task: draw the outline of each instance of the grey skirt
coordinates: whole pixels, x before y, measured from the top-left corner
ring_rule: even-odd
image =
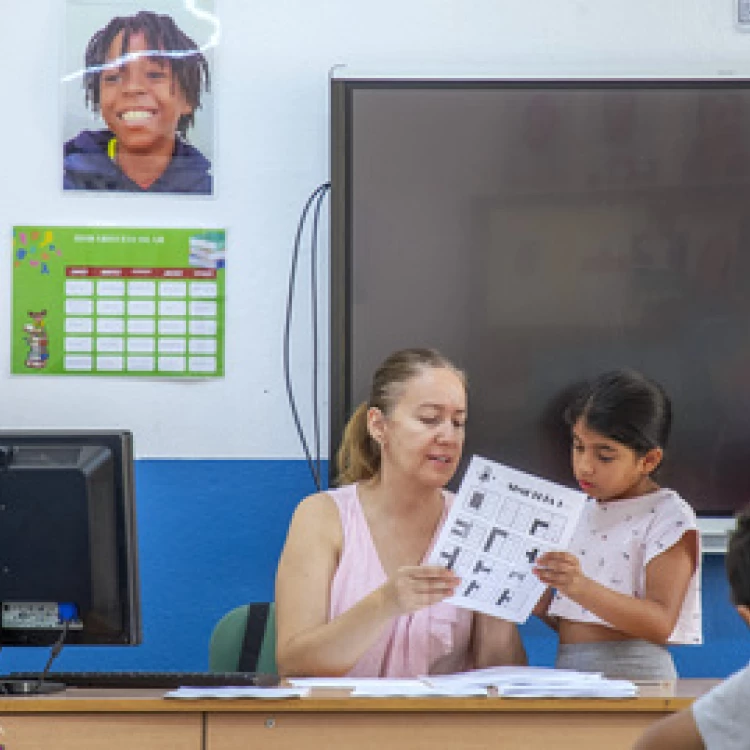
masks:
[[[555,666],[560,668],[599,673],[608,678],[623,679],[634,681],[664,681],[677,679],[677,674],[672,657],[666,647],[643,640],[627,640],[572,644],[560,644]]]

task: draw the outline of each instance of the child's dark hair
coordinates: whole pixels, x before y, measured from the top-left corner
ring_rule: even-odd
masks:
[[[84,84],[86,103],[96,113],[100,107],[100,80],[110,46],[119,33],[123,32],[120,55],[125,54],[129,48],[131,35],[142,32],[151,50],[162,50],[166,53],[178,52],[188,54],[164,55],[165,63],[170,65],[178,84],[183,91],[191,112],[180,117],[176,130],[185,138],[188,128],[194,124],[194,113],[201,105],[201,89],[209,90],[210,80],[207,60],[192,39],[182,32],[169,15],[162,15],[149,11],[141,11],[131,16],[119,16],[112,19],[107,25],[92,36],[85,51],[85,67]]]
[[[750,606],[750,507],[737,516],[735,529],[730,536],[725,562],[726,573],[730,585],[732,601],[736,605]]]
[[[640,457],[653,448],[665,448],[671,428],[672,412],[670,400],[659,384],[632,370],[618,370],[603,374],[584,386],[565,410],[564,419],[571,428],[581,418],[588,428],[635,451]]]

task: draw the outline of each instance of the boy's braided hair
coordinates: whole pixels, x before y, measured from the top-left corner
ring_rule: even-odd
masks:
[[[83,82],[87,104],[96,113],[100,108],[100,80],[110,46],[119,33],[123,32],[120,54],[125,54],[129,48],[131,35],[143,33],[149,48],[164,51],[164,63],[170,65],[174,76],[182,90],[191,109],[191,113],[180,116],[176,130],[185,138],[187,130],[194,124],[194,113],[201,105],[201,92],[203,88],[208,92],[210,84],[208,62],[193,40],[181,31],[170,16],[147,11],[141,11],[133,16],[117,16],[91,37],[85,52],[85,63],[86,71]]]

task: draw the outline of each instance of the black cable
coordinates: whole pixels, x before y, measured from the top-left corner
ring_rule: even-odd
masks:
[[[44,681],[50,670],[52,663],[59,655],[63,647],[69,628],[70,621],[65,621],[60,636],[51,648],[50,654],[46,664],[38,680],[38,684],[40,684]]]
[[[314,409],[316,443],[318,450],[317,464],[314,462],[302,427],[293,392],[290,369],[290,334],[297,266],[300,250],[301,238],[307,215],[313,203],[317,200],[314,216],[314,232],[311,242],[314,255],[317,247],[317,227],[319,214],[323,199],[330,187],[330,181],[318,186],[309,197],[303,209],[298,225],[294,243],[289,281],[283,342],[283,367],[287,394],[294,421],[313,480],[318,490],[322,488],[320,473],[318,412],[317,407],[317,310],[313,316],[314,334],[313,346],[314,354],[313,380],[315,391],[313,399]],[[313,304],[316,308],[317,296],[315,292]]]
[[[320,482],[321,475],[320,418],[318,404],[318,323],[317,298],[317,249],[318,227],[321,208],[327,191],[319,193],[314,213],[311,240],[311,293],[312,315],[313,361],[313,384],[312,382],[314,439],[317,475]]]

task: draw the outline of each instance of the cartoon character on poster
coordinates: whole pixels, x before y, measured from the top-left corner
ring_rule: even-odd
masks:
[[[25,335],[24,339],[28,347],[28,352],[24,363],[25,367],[33,369],[43,369],[47,364],[49,360],[49,342],[46,325],[47,309],[36,311],[29,311],[28,316],[31,320],[24,325],[23,330]]]

